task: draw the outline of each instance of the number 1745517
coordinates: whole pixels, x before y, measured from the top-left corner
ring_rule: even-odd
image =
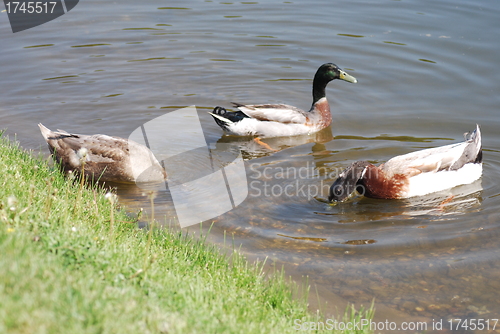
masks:
[[[18,13],[27,14],[34,14],[32,13],[41,14],[46,14],[53,13],[55,7],[58,2],[24,2],[26,1],[21,2],[6,2],[6,7],[7,13],[17,14]]]
[[[471,331],[478,330],[495,330],[499,319],[451,319],[448,320],[449,324],[449,329],[452,330],[473,330]]]

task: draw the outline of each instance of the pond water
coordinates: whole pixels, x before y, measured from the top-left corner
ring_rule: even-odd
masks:
[[[194,1],[102,2],[83,0],[69,13],[42,26],[12,34],[6,13],[0,13],[1,62],[0,124],[26,148],[48,152],[36,125],[39,121],[50,128],[88,134],[99,133],[127,137],[143,123],[183,107],[196,105],[207,142],[226,144],[229,150],[242,150],[247,173],[248,198],[236,208],[202,225],[206,232],[211,222],[210,241],[221,244],[229,240],[251,259],[266,258],[300,283],[306,275],[311,288],[311,304],[320,306],[326,314],[342,312],[348,302],[367,306],[375,299],[377,321],[407,322],[458,319],[497,319],[500,313],[500,205],[500,122],[499,117],[500,3],[482,0],[404,1]],[[480,181],[437,194],[401,201],[374,200],[358,197],[334,206],[325,202],[328,189],[338,172],[357,159],[380,163],[398,154],[462,141],[464,132],[474,129],[476,122],[482,126],[485,171]],[[326,88],[333,115],[332,126],[314,135],[263,140],[270,148],[255,143],[251,138],[226,137],[206,112],[218,105],[230,108],[230,102],[250,103],[279,102],[306,108],[310,107],[312,78],[319,65],[332,61],[358,79],[357,85],[335,80]],[[133,211],[149,204],[138,187],[121,185],[118,189],[121,201]],[[169,192],[156,195],[156,216],[164,216],[165,224],[176,226],[175,212]],[[207,188],[205,199],[210,204],[219,201]],[[188,177],[191,169],[178,171]],[[457,332],[475,332],[464,327]],[[199,232],[199,225],[188,229]]]

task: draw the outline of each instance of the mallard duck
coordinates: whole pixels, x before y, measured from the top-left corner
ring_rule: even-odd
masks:
[[[218,106],[210,113],[214,118],[215,122],[223,129],[232,134],[245,136],[250,135],[255,135],[263,137],[272,137],[297,135],[314,133],[329,126],[332,120],[330,111],[330,107],[326,98],[325,89],[328,83],[335,79],[339,79],[353,83],[357,82],[356,78],[348,74],[336,65],[331,63],[327,63],[320,66],[314,77],[313,84],[313,102],[309,111],[304,111],[300,109],[289,105],[281,104],[244,105],[235,103],[232,104],[239,110],[235,112],[229,112],[225,109]]]
[[[156,182],[165,180],[166,173],[153,154],[147,147],[130,140],[101,134],[91,135],[85,135],[71,134],[63,130],[53,131],[38,123],[42,135],[45,139],[54,158],[60,165],[64,171],[78,174],[83,170],[86,177],[93,180],[123,182]]]
[[[421,150],[392,158],[378,167],[366,161],[357,161],[343,171],[331,186],[329,196],[330,201],[344,201],[356,190],[362,195],[373,198],[392,199],[399,199],[420,196],[448,189],[460,185],[471,183],[480,178],[482,174],[482,156],[481,133],[478,124],[472,133],[466,133],[464,142],[433,148]]]

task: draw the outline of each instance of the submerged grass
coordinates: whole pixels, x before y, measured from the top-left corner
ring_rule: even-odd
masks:
[[[121,211],[117,209],[115,199],[100,189],[83,187],[77,182],[67,181],[59,171],[49,167],[46,161],[35,158],[2,136],[0,140],[0,312],[0,333],[279,333],[296,332],[293,321],[299,318],[301,323],[318,321],[318,316],[308,312],[305,299],[293,299],[294,289],[281,272],[274,275],[264,275],[262,264],[250,264],[235,251],[229,258],[214,246],[206,245],[204,241],[182,233],[158,229],[142,230]],[[368,313],[348,313],[345,321],[372,316]]]

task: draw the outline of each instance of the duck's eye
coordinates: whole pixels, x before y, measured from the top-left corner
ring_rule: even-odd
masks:
[[[341,186],[337,186],[334,188],[334,192],[336,196],[339,196],[343,194],[343,188]]]

